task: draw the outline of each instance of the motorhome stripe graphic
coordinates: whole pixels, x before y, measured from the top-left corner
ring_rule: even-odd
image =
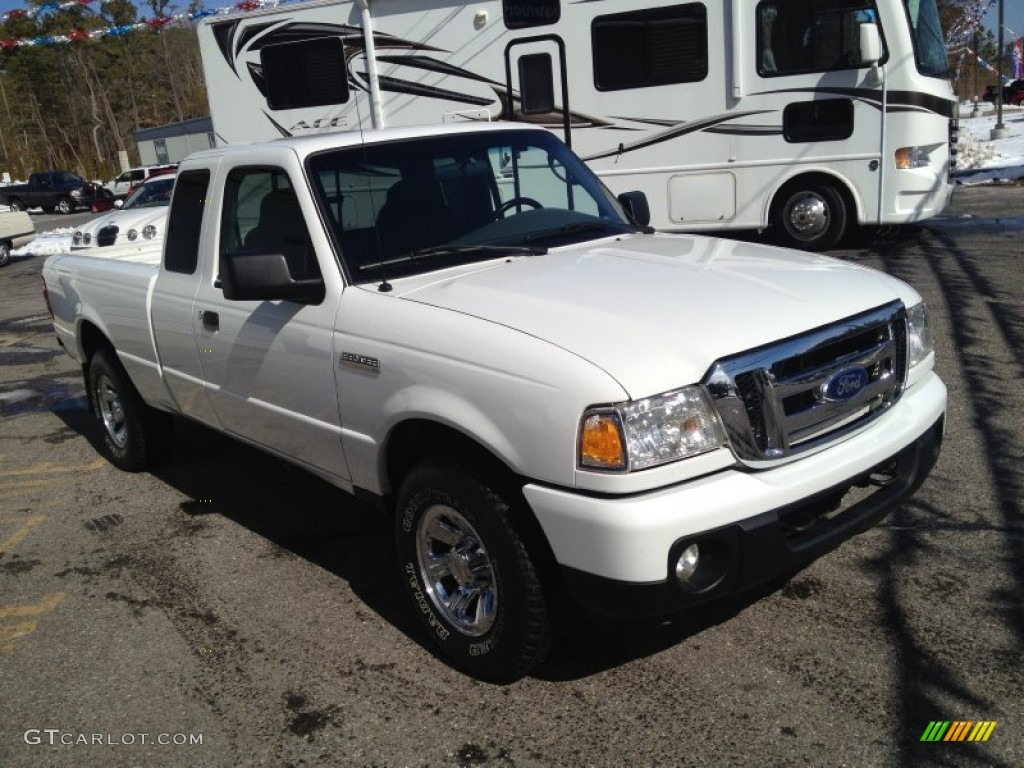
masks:
[[[919,740],[931,742],[944,741],[971,742],[988,741],[997,723],[996,721],[931,721]]]

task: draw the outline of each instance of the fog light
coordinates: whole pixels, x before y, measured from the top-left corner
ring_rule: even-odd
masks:
[[[677,580],[683,584],[690,585],[692,578],[696,572],[698,567],[700,555],[699,547],[697,543],[693,543],[686,547],[681,554],[677,562],[675,570]]]

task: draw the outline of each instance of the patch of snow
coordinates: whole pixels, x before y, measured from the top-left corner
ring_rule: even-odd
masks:
[[[66,227],[48,231],[40,234],[30,242],[19,248],[11,251],[12,256],[42,256],[69,252],[74,228]]]
[[[1024,179],[1024,111],[1020,108],[1003,106],[1003,126],[1006,134],[1005,138],[992,139],[992,132],[996,125],[995,110],[985,116],[960,118],[957,164],[957,183],[967,185]],[[970,105],[963,105],[961,111],[969,114]]]

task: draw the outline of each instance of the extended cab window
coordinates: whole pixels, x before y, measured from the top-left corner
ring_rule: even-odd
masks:
[[[165,251],[165,268],[169,271],[193,274],[197,268],[202,219],[208,192],[210,172],[204,169],[184,172],[177,177],[176,185],[168,220]]]
[[[286,172],[280,168],[242,167],[231,170],[225,185],[219,253],[239,252],[284,254],[292,278],[296,280],[317,278],[321,275],[309,234],[294,188]]]

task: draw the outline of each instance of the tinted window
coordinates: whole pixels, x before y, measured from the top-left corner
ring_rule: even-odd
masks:
[[[845,140],[853,134],[854,111],[852,101],[845,99],[830,99],[823,100],[789,103],[784,110],[783,119],[783,131],[785,140],[792,143]]]
[[[773,76],[865,67],[860,54],[860,25],[864,23],[878,23],[879,19],[873,0],[769,0],[758,5],[758,65],[760,74],[768,77]],[[883,59],[887,59],[883,41]]]
[[[168,220],[165,247],[165,268],[169,271],[193,274],[197,268],[202,219],[210,180],[210,172],[206,169],[185,172],[179,176]]]
[[[518,64],[522,102],[522,111],[523,115],[544,114],[554,111],[554,77],[551,57],[547,54],[533,54],[521,57]]]
[[[266,46],[260,53],[268,106],[274,110],[291,109],[344,103],[349,99],[349,93],[342,41],[335,36]]]
[[[600,90],[619,90],[700,81],[706,77],[708,69],[708,52],[706,10],[703,5],[694,3],[597,17],[592,24],[592,38],[595,86]]]
[[[506,27],[510,29],[516,29],[547,25],[556,23],[560,17],[560,0],[503,0],[503,15]]]

